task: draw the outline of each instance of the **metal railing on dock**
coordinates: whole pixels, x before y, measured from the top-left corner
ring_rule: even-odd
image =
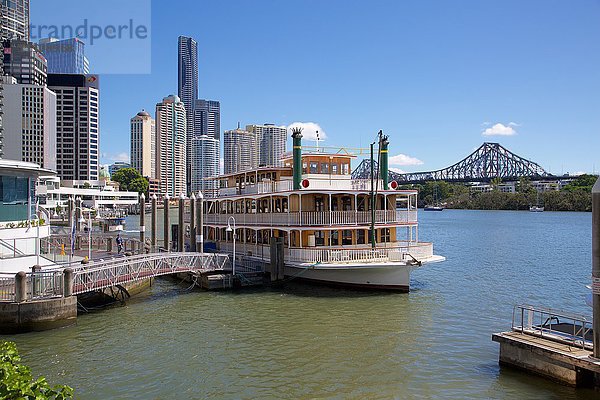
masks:
[[[193,272],[203,273],[215,271],[231,270],[229,256],[221,254],[164,252],[138,255],[113,257],[100,260],[93,260],[86,264],[80,262],[67,264],[57,268],[13,274],[0,273],[0,302],[20,302],[65,296],[65,270],[69,270],[73,278],[68,292],[75,295],[149,278],[178,273]],[[23,284],[22,288],[19,293],[19,282]],[[23,277],[19,280],[19,274]]]
[[[524,304],[513,307],[512,329],[513,331],[546,339],[573,346],[578,348],[591,350],[593,348],[592,337],[592,318],[587,316],[541,307]]]
[[[11,273],[12,274],[6,273],[0,273],[0,301],[13,301],[15,297],[15,274]]]

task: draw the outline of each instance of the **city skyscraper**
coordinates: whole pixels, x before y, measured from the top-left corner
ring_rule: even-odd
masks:
[[[240,172],[252,169],[258,167],[258,139],[255,133],[244,130],[239,129],[224,131],[224,173],[227,174]]]
[[[156,105],[156,177],[160,182],[161,191],[171,196],[177,196],[182,193],[186,194],[186,177],[187,167],[186,163],[187,145],[187,128],[186,111],[184,105],[178,96],[172,95],[162,99],[164,100]]]
[[[89,74],[89,62],[85,55],[85,45],[83,41],[78,38],[73,38],[61,40],[54,38],[40,39],[39,48],[43,54],[47,61],[47,69],[48,73],[59,74]]]
[[[2,0],[0,3],[0,77],[5,76],[3,63],[4,47],[4,40],[17,39],[28,41],[30,37],[29,31],[30,23],[29,0]],[[0,158],[3,157],[3,102],[4,97],[3,92],[3,82],[0,78]]]
[[[200,99],[195,101],[194,114],[194,127],[195,129],[194,136],[200,136],[204,135],[215,138],[215,139],[220,141],[220,105],[219,101],[205,100]]]
[[[193,38],[184,36],[179,36],[178,41],[178,95],[185,107],[186,113],[186,139],[188,151],[186,157],[186,161],[191,168],[191,139],[195,132],[194,123],[195,115],[194,111],[195,103],[198,98],[198,50],[197,43]],[[191,175],[189,179],[191,182]]]
[[[6,128],[4,140],[4,156],[9,159],[35,163],[47,169],[56,170],[56,94],[44,86],[25,84],[19,84],[14,77],[5,76],[1,78],[4,84],[4,92],[6,96],[4,104],[4,127]]]
[[[48,74],[48,87],[56,93],[57,99],[57,172],[59,177],[64,180],[98,180],[99,174],[99,81],[97,75]]]
[[[211,197],[215,195],[215,191],[218,187],[218,181],[207,179],[219,175],[219,150],[220,144],[218,140],[213,137],[203,135],[192,138],[192,192],[196,192],[201,191],[207,197]]]
[[[29,32],[30,24],[30,11],[30,0],[2,0],[0,3],[0,33],[3,39],[18,39],[26,41],[29,41],[30,36]]]
[[[130,156],[131,166],[141,173],[144,176],[151,179],[155,179],[156,157],[156,129],[155,120],[145,111],[143,110],[131,119],[131,152]]]
[[[20,39],[12,39],[10,40],[5,40],[3,44],[3,61],[4,75],[12,76],[16,78],[18,83],[45,86],[47,82],[47,61],[36,44]]]
[[[270,124],[266,124],[262,125],[247,125],[245,130],[257,134],[258,146],[258,166],[282,166],[283,164],[281,158],[286,151],[287,141],[287,128]]]

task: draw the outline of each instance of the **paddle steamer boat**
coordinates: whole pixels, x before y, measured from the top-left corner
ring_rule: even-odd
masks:
[[[282,238],[284,245],[285,276],[324,283],[364,288],[403,291],[409,291],[410,274],[413,269],[428,263],[443,261],[443,257],[434,255],[432,243],[418,241],[417,190],[398,190],[397,182],[388,182],[387,159],[387,137],[382,137],[379,153],[382,167],[379,179],[357,180],[351,178],[351,161],[355,156],[343,151],[327,151],[323,149],[302,154],[301,131],[294,130],[294,154],[284,156],[283,167],[265,167],[218,177],[219,188],[213,196],[207,196],[204,210],[205,240],[215,242],[220,252],[233,254],[235,233],[235,250],[237,257],[266,263],[270,261],[270,238]],[[374,226],[374,244],[371,235]]]

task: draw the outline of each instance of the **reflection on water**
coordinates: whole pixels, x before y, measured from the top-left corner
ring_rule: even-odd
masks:
[[[590,314],[583,301],[591,270],[591,214],[571,213],[484,212],[447,210],[441,213],[422,213],[421,239],[435,241],[437,253],[447,256],[447,262],[426,266],[414,272],[411,294],[384,294],[335,289],[292,282],[285,285],[236,293],[188,291],[186,285],[169,279],[160,280],[147,292],[123,306],[81,316],[76,326],[44,333],[33,333],[15,337],[26,362],[53,381],[74,385],[79,399],[277,398],[290,399],[328,398],[351,399],[460,398],[561,398],[574,399],[594,398],[593,392],[568,388],[497,366],[498,346],[491,341],[491,333],[509,328],[513,303],[526,302]]]

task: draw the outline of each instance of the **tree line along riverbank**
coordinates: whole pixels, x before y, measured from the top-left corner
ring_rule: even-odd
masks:
[[[521,178],[516,184],[514,193],[501,192],[500,186],[503,182],[498,178],[491,182],[491,191],[484,192],[472,191],[469,185],[462,183],[451,183],[443,181],[432,181],[424,184],[408,185],[402,188],[419,189],[419,207],[435,203],[443,204],[446,208],[461,209],[490,210],[528,210],[533,205],[544,206],[546,211],[592,211],[592,199],[591,192],[598,176],[585,174],[578,177],[560,190],[554,190],[539,193],[529,178]]]

